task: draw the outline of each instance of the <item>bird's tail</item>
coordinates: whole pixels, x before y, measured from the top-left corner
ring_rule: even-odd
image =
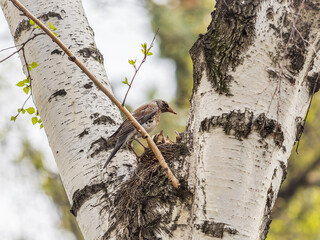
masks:
[[[123,145],[125,142],[126,138],[122,139],[119,139],[116,144],[113,150],[110,155],[106,161],[106,162],[104,166],[104,168],[106,168],[108,164],[114,156]]]

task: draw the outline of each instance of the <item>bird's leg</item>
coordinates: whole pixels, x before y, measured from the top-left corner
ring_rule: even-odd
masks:
[[[135,152],[135,151],[132,145],[132,143],[133,139],[132,141],[128,142],[128,146],[134,153],[138,159],[142,156],[140,156]]]
[[[145,144],[142,144],[137,138],[133,139],[138,142],[144,149],[145,151],[146,147],[143,145]]]

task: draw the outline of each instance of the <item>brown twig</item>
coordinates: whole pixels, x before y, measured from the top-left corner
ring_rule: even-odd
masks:
[[[104,86],[85,66],[79,59],[75,57],[73,53],[63,44],[61,40],[52,33],[50,29],[49,29],[37,18],[32,14],[17,0],[9,0],[12,2],[24,13],[31,19],[51,38],[68,56],[70,61],[74,62],[96,85],[102,92],[106,94],[109,99],[125,114],[127,118],[131,123],[143,137],[147,140],[148,144],[154,153],[158,160],[162,168],[165,172],[174,187],[177,188],[180,186],[178,179],[174,175],[167,164],[160,151],[149,135],[146,131],[131,114],[113,95],[112,93],[107,90]]]
[[[13,48],[20,46],[21,46],[20,48],[8,56],[1,60],[0,59],[0,63],[1,63],[8,59],[12,56],[20,51],[24,48],[27,43],[35,38],[40,35],[44,35],[46,33],[38,33],[40,34],[36,34],[23,43],[20,44],[12,47],[10,47],[0,50],[0,52],[3,51]]]
[[[123,107],[125,104],[126,99],[129,92],[131,88],[133,82],[139,70],[144,62],[145,62],[149,52],[153,46],[154,41],[158,33],[159,29],[160,28],[158,28],[149,47],[145,53],[144,52],[144,57],[141,62],[138,68],[137,69],[135,65],[133,65],[135,70],[135,72],[131,80],[128,88],[123,101],[122,104]]]

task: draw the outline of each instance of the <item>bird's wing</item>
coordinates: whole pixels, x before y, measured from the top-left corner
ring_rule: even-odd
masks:
[[[135,110],[134,110],[132,114],[140,124],[142,124],[146,122],[151,118],[157,113],[158,109],[157,105],[154,103],[149,103],[141,106]],[[132,124],[126,119],[120,126],[113,135],[110,136],[110,138],[116,137],[123,134],[127,134],[134,130],[134,128]]]

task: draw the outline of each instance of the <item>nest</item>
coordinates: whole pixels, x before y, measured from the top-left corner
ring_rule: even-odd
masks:
[[[158,239],[159,233],[165,231],[169,236],[174,226],[167,227],[171,220],[172,210],[177,201],[184,202],[188,201],[192,199],[192,195],[187,187],[185,172],[182,172],[184,160],[184,156],[188,154],[188,150],[184,143],[168,143],[158,145],[159,150],[161,151],[168,164],[174,173],[179,179],[181,186],[178,190],[173,187],[155,157],[151,149],[147,148],[140,159],[137,169],[129,179],[118,186],[112,195],[106,194],[105,196],[108,201],[107,209],[111,215],[109,219],[111,226],[105,234],[103,239],[108,239],[113,231],[117,228],[117,239]]]

